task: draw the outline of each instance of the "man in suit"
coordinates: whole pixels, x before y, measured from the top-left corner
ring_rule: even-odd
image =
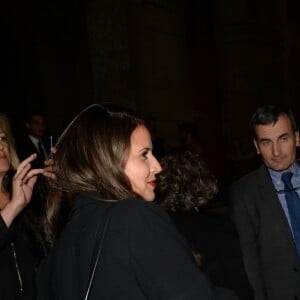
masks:
[[[37,153],[37,157],[32,166],[34,168],[39,168],[44,167],[44,161],[46,158],[47,154],[50,150],[45,138],[46,128],[46,116],[41,112],[36,111],[28,113],[25,124],[27,132],[25,136],[18,139],[17,148],[17,152],[21,161],[26,158],[33,153]]]
[[[16,141],[16,147],[18,156],[21,161],[26,158],[33,153],[37,153],[37,158],[31,163],[33,168],[45,168],[44,162],[48,153],[50,152],[50,145],[48,145],[46,135],[46,131],[47,127],[45,114],[41,111],[37,110],[32,110],[27,114],[25,121],[25,125],[26,133],[18,137]],[[48,191],[46,185],[44,184],[45,178],[39,176],[33,190],[32,198],[30,203],[27,207],[27,209],[37,216],[36,219],[40,218],[40,221],[43,222],[45,215],[46,199]]]
[[[232,216],[238,232],[246,270],[250,282],[254,290],[255,300],[300,300],[300,270],[299,255],[297,250],[298,230],[300,220],[294,217],[294,212],[299,211],[299,207],[290,210],[288,193],[293,192],[299,200],[300,182],[300,167],[295,155],[300,144],[298,128],[293,113],[289,110],[271,105],[265,105],[258,108],[252,117],[250,123],[255,149],[262,159],[263,165],[237,181],[231,186],[229,196]],[[287,189],[282,179],[282,173],[292,172],[292,188]]]

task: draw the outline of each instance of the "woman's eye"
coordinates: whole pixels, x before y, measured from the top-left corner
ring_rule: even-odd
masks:
[[[142,157],[143,159],[147,159],[148,151],[146,151],[142,153]]]
[[[6,136],[0,136],[0,142],[2,142],[6,144],[7,144],[8,141]]]

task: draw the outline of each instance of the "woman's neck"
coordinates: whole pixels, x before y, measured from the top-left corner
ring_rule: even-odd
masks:
[[[4,191],[3,187],[1,187],[0,194],[0,210],[4,208],[7,204],[9,201],[9,193],[5,191]]]

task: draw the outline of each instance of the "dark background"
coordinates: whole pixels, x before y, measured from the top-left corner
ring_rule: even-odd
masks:
[[[163,138],[167,149],[178,143],[178,124],[185,121],[195,121],[198,125],[205,159],[222,182],[229,182],[254,168],[257,161],[248,130],[248,120],[257,106],[264,103],[289,104],[299,119],[299,50],[300,46],[299,23],[299,0],[219,0],[153,1],[123,0],[76,0],[28,1],[13,0],[3,3],[0,10],[1,56],[0,74],[1,110],[9,115],[16,131],[21,128],[26,111],[34,107],[40,107],[47,113],[50,133],[56,136],[77,112],[87,104],[109,102],[130,107],[145,116],[156,117],[158,134]]]

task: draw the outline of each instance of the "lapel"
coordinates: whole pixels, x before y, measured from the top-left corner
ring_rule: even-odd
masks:
[[[261,205],[263,205],[265,209],[269,210],[270,214],[270,218],[273,218],[276,222],[276,228],[282,231],[283,236],[286,237],[286,241],[290,243],[293,239],[292,233],[288,222],[283,209],[278,198],[278,196],[274,186],[272,180],[266,167],[263,165],[258,169],[257,178],[259,193],[261,197],[259,201],[262,201]]]
[[[279,208],[281,208],[276,191],[272,182],[272,180],[267,169],[263,164],[257,171],[256,177],[257,179],[259,191],[261,195],[264,200],[265,201],[273,206],[274,205]]]

